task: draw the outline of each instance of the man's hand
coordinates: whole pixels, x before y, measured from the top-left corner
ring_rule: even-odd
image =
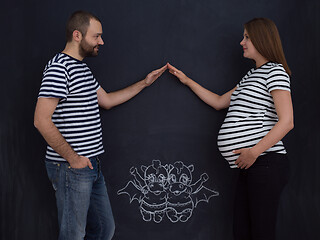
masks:
[[[161,76],[163,72],[167,69],[167,63],[166,65],[159,69],[155,70],[148,74],[144,80],[146,85],[146,86],[150,86],[155,80]]]
[[[234,150],[233,153],[238,154],[240,154],[238,158],[235,163],[238,167],[239,168],[244,169],[242,168],[248,169],[256,160],[258,156],[256,156],[250,148],[242,148],[244,149]]]
[[[75,169],[79,169],[84,168],[88,166],[91,169],[93,169],[93,167],[90,161],[87,157],[81,156],[77,156],[77,157],[73,159],[69,159],[68,162],[70,163],[70,167]]]

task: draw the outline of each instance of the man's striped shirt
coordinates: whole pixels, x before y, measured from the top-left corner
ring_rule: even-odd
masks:
[[[230,104],[227,115],[221,128],[218,135],[218,147],[222,155],[229,163],[231,168],[236,168],[235,162],[239,155],[231,152],[237,149],[253,147],[268,133],[277,122],[278,118],[271,93],[274,90],[283,90],[290,91],[290,80],[282,65],[277,63],[268,62],[257,69],[253,68],[246,74],[237,86],[236,90],[232,93]],[[281,140],[261,155],[271,152],[284,154],[287,153]]]
[[[52,116],[52,121],[72,148],[81,156],[90,157],[96,156],[104,152],[102,141],[102,133],[97,95],[97,91],[100,87],[86,63],[80,61],[62,53],[58,53],[49,61],[44,70],[42,82],[38,98],[59,98],[58,104]],[[46,155],[47,160],[62,161],[66,161],[48,145]]]

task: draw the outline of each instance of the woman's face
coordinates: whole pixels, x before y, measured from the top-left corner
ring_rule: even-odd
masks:
[[[252,59],[256,61],[259,56],[261,56],[259,52],[256,49],[252,43],[246,29],[244,29],[243,38],[243,39],[240,43],[240,44],[243,48],[243,56],[246,58]]]

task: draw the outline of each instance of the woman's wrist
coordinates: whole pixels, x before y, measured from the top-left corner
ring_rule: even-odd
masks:
[[[255,158],[258,158],[262,152],[258,151],[259,150],[255,147],[257,146],[255,146],[250,149],[250,150],[252,154]]]

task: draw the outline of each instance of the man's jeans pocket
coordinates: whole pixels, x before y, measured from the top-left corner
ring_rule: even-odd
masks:
[[[97,171],[93,170],[88,167],[77,169],[69,167],[68,168],[66,174],[67,187],[68,187],[77,193],[77,192],[82,193],[91,193],[92,186],[95,181],[97,177]]]
[[[45,161],[46,168],[49,180],[50,180],[55,191],[57,190],[58,186],[59,176],[59,172],[61,167],[61,163],[56,162],[52,161]]]

